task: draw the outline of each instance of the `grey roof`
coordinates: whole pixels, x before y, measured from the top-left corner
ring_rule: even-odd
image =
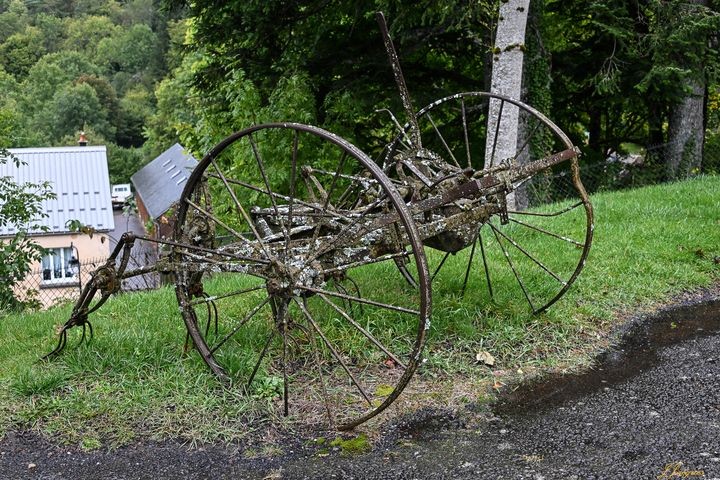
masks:
[[[197,164],[197,160],[186,151],[181,145],[176,143],[133,175],[131,179],[136,192],[140,197],[148,212],[153,219],[157,219],[167,211],[173,204],[179,200],[183,189],[190,174]]]
[[[27,164],[18,167],[10,160],[0,166],[0,176],[13,177],[17,183],[38,183],[49,181],[57,199],[43,201],[43,209],[48,216],[36,223],[48,227],[50,233],[67,233],[67,220],[76,220],[99,231],[108,231],[114,229],[114,222],[111,199],[106,150],[106,146],[77,146],[75,147],[28,148],[9,149],[11,154]],[[14,225],[0,226],[0,235],[12,235],[18,231]]]

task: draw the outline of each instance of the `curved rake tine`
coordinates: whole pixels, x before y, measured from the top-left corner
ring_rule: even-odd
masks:
[[[358,298],[362,298],[361,292],[359,286],[355,280],[348,276],[346,277],[354,287]],[[363,304],[358,302],[359,307],[361,316],[362,315],[364,315],[364,309]],[[351,305],[352,307],[352,303],[350,300]]]
[[[350,295],[349,291],[340,283],[338,281],[334,281],[335,288],[339,291],[345,295],[349,297]],[[352,302],[344,298],[342,299],[343,305],[343,306],[347,306],[347,307],[350,311],[352,308]]]
[[[85,320],[85,321],[82,325],[82,334],[79,344],[78,342],[78,346],[82,344],[85,340],[86,336],[86,326],[90,333],[88,343],[91,341],[94,335],[93,330],[92,324],[89,321]]]
[[[59,334],[58,344],[56,346],[52,351],[40,358],[41,361],[48,360],[59,354],[65,347],[67,343],[67,332],[64,327]]]
[[[214,332],[217,336],[218,330],[218,313],[217,306],[215,302],[207,293],[203,292],[202,295],[205,300],[206,305],[207,309],[207,319],[205,332],[205,336],[207,337],[210,329],[210,325],[214,322]]]

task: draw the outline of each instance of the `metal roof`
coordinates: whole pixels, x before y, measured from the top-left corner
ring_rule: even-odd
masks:
[[[26,164],[17,167],[11,159],[0,165],[0,176],[13,177],[17,183],[40,183],[49,180],[52,189],[56,195],[56,199],[43,201],[43,209],[48,216],[35,222],[50,229],[48,233],[68,233],[66,225],[69,220],[76,220],[99,231],[106,231],[114,229],[114,221],[111,200],[106,150],[105,146],[74,147],[28,148],[9,149],[11,154]],[[17,228],[13,225],[0,226],[0,235],[11,235],[17,232]]]
[[[167,211],[173,204],[179,200],[186,182],[192,171],[198,163],[196,159],[185,150],[181,145],[176,143],[133,175],[131,179],[136,192],[140,197],[148,212],[153,219],[157,219]]]

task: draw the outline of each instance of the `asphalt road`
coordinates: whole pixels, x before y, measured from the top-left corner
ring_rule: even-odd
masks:
[[[422,412],[388,427],[371,453],[349,457],[307,446],[297,440],[284,448],[284,456],[269,458],[247,458],[241,449],[215,445],[192,449],[171,442],[138,444],[112,451],[85,452],[59,447],[32,434],[10,433],[0,443],[0,478],[83,479],[326,479],[681,479],[720,480],[720,301],[717,297],[694,306],[679,306],[654,317],[634,319],[626,328],[619,346],[603,355],[598,369],[585,375],[556,378],[542,384],[520,389],[496,406],[494,413],[481,422],[466,422],[467,415],[444,412]]]

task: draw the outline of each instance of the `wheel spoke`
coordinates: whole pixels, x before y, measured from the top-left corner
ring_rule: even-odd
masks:
[[[348,270],[348,269],[357,267],[381,262],[393,259],[402,258],[408,258],[411,254],[411,252],[403,251],[398,253],[388,254],[374,258],[370,258],[349,263],[323,270],[323,274],[333,273],[335,272]]]
[[[196,250],[201,252],[215,254],[228,257],[234,259],[259,264],[268,264],[270,260],[245,256],[210,248],[178,242],[156,239],[158,240],[151,240],[156,243],[182,248],[189,250]],[[192,255],[187,251],[183,252],[180,252],[186,255]]]
[[[404,363],[382,345],[375,337],[352,318],[336,304],[330,300],[323,294],[319,294],[318,296],[334,309],[349,322],[370,341],[387,355],[391,360],[404,369],[407,368]]]
[[[524,226],[528,228],[542,233],[547,235],[564,241],[572,244],[579,247],[585,247],[584,243],[582,243],[567,237],[559,235],[544,229],[521,221],[513,218],[509,218],[511,222]]]
[[[521,147],[517,151],[515,155],[512,160],[512,163],[515,164],[522,153],[529,143],[540,126],[542,122],[536,121],[535,125],[530,133],[525,136],[525,139]]]
[[[476,241],[479,233],[479,229],[478,229],[472,241],[471,253],[467,265],[461,292],[461,296],[464,296],[473,260],[475,252],[476,245]]]
[[[215,171],[228,191],[236,207],[243,218],[247,223],[254,235],[258,243],[254,248],[260,247],[267,258],[271,258],[264,246],[262,240],[255,227],[251,219],[237,198],[234,191],[230,186],[225,176],[213,158],[211,162]],[[202,210],[205,215],[211,218],[217,223],[225,227],[229,231],[244,241],[250,243],[244,237],[222,222],[211,214],[203,210]],[[195,205],[188,199],[185,200],[199,210],[199,206]]]
[[[499,110],[497,116],[494,135],[490,158],[490,162],[489,166],[495,166],[495,156],[496,148],[499,136],[500,127],[505,100],[501,98]],[[488,168],[488,165],[484,166]]]
[[[536,264],[553,278],[564,286],[566,285],[566,282],[542,263],[529,253],[514,240],[491,224],[489,224],[493,230],[504,238],[517,249],[532,261]]]
[[[428,112],[427,118],[431,124],[439,139],[443,145],[457,167],[460,168],[459,162],[457,160],[442,134],[441,133],[432,118]]]
[[[272,327],[270,333],[265,342],[261,352],[255,364],[252,372],[250,376],[246,385],[249,390],[251,386],[262,362],[265,357],[270,345],[276,334],[276,329]]]
[[[300,301],[294,298],[295,303],[298,305],[310,324],[322,340],[325,345],[330,351],[335,359],[339,362],[344,370],[370,407],[373,406],[371,400],[360,383],[336,350],[327,338],[305,306],[306,300]]]
[[[375,201],[362,211],[363,212],[341,231],[335,235],[329,243],[317,249],[315,253],[306,260],[306,267],[321,255],[328,252],[342,240],[345,242],[347,233],[355,226],[382,202],[386,200],[384,198]],[[369,233],[371,230],[363,231],[363,235]],[[361,234],[358,232],[354,232],[356,236]],[[361,232],[364,227],[366,230],[366,226],[361,226]]]
[[[186,202],[194,208],[217,224],[224,228],[237,238],[242,241],[250,245],[254,245],[250,242],[245,238],[238,232],[214,215],[198,205],[191,200],[186,198]],[[254,234],[258,237],[258,241],[262,244],[262,242],[259,236],[253,227],[251,227]],[[269,257],[266,250],[264,252],[269,259]],[[264,245],[263,248],[264,251]]]
[[[502,251],[505,258],[522,290],[524,295],[532,310],[534,311],[535,309],[524,284],[515,268],[514,264],[513,264],[509,254],[502,243],[499,237],[496,229],[490,224],[491,228],[496,240]]]
[[[297,164],[299,137],[298,131],[293,131],[293,149],[291,159],[291,169],[290,192],[290,196],[288,208],[288,223],[290,230],[286,236],[284,260],[287,260],[287,256],[291,237],[291,233],[293,222],[293,208],[295,201]]]
[[[240,186],[253,191],[282,200],[289,202],[291,197],[273,192],[268,192],[268,191],[243,181],[235,179],[227,179],[228,183]],[[316,210],[321,210],[321,205],[315,203],[307,202],[297,198],[294,198],[294,203]],[[350,219],[338,211],[334,216],[345,219]],[[215,178],[220,178],[218,175],[208,174],[208,177]]]
[[[332,179],[331,184],[327,191],[325,193],[325,197],[322,208],[323,212],[327,211],[333,191],[336,185],[338,177],[344,166],[345,161],[347,157],[347,152],[343,151],[343,154],[341,158],[336,172]],[[307,256],[312,257],[316,248],[317,240],[321,229],[324,225],[324,222],[320,221],[315,227],[310,245],[310,249]]]
[[[342,298],[360,303],[366,304],[404,313],[408,313],[414,315],[420,315],[419,311],[397,306],[391,305],[362,298],[322,289],[299,285],[298,288],[319,294],[323,294],[340,298]]]
[[[336,426],[329,401],[330,397],[328,393],[327,384],[323,371],[318,350],[317,341],[314,335],[312,335],[303,327],[302,327],[312,346],[314,359],[318,372],[322,393],[323,400],[329,424],[331,428],[335,428]]]
[[[247,137],[252,149],[265,186],[268,192],[273,193],[269,183],[265,167],[256,143],[252,134],[249,134]],[[282,229],[285,233],[288,238],[290,235],[288,228],[280,215],[277,204],[273,195],[268,195],[270,199],[273,209]]]
[[[266,288],[265,285],[259,285],[257,286],[248,288],[235,291],[220,295],[211,296],[209,295],[200,299],[193,301],[188,305],[194,306],[203,303],[211,302],[216,300],[236,296]]]
[[[222,345],[239,331],[259,310],[270,302],[271,297],[266,297],[262,302],[251,310],[239,323],[236,327],[219,342],[212,348],[210,349],[210,353],[213,353],[219,349]]]
[[[493,299],[493,293],[491,280],[485,250],[482,237],[480,230],[478,230],[478,239],[480,246],[483,263],[486,279],[488,289],[490,298]]]
[[[530,216],[551,217],[555,217],[561,215],[570,211],[574,209],[584,205],[584,203],[582,200],[561,210],[554,212],[550,213],[538,212],[524,211],[520,211],[508,210],[507,214],[523,215]]]

